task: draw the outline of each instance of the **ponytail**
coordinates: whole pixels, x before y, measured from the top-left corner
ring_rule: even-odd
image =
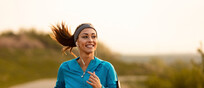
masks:
[[[50,37],[54,40],[55,40],[60,44],[63,46],[63,50],[62,48],[63,53],[67,54],[64,52],[67,50],[69,50],[71,54],[75,57],[77,56],[72,52],[73,47],[76,47],[75,41],[76,42],[78,38],[78,36],[83,29],[87,28],[91,28],[95,30],[96,31],[94,27],[89,23],[85,23],[78,26],[75,31],[73,35],[71,33],[70,29],[68,29],[68,28],[63,22],[60,24],[58,24],[55,26],[52,25],[51,28],[53,32],[53,34],[50,34]]]
[[[74,37],[71,33],[70,29],[68,29],[68,28],[62,21],[61,25],[59,24],[58,24],[55,26],[52,25],[51,27],[53,34],[50,34],[50,37],[54,40],[56,41],[63,46],[62,52],[65,53],[66,50],[69,50],[71,54],[75,57],[77,56],[72,52],[73,47],[76,47],[76,45],[74,41]]]

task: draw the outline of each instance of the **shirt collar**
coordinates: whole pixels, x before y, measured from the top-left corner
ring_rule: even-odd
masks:
[[[68,63],[70,70],[79,72],[83,72],[83,71],[78,62],[76,61],[80,58],[78,57],[72,60],[71,61],[69,65]],[[95,70],[97,67],[102,61],[102,60],[94,56],[94,59],[91,60],[86,70],[86,71]]]

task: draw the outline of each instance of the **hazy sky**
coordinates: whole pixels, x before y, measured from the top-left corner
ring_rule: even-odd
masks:
[[[59,22],[64,21],[71,26],[73,33],[77,25],[86,22],[92,23],[96,28],[98,32],[99,36],[99,40],[105,44],[113,51],[118,52],[122,54],[156,54],[179,53],[196,53],[196,50],[199,46],[199,42],[202,40],[204,43],[204,0],[0,0],[0,31],[7,29],[12,29],[16,31],[20,28],[29,28],[34,27],[42,31],[51,32],[49,27],[51,24],[55,24]]]

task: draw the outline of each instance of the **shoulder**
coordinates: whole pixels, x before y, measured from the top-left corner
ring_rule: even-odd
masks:
[[[102,60],[101,63],[101,65],[107,68],[108,69],[114,68],[114,67],[110,62]]]
[[[62,65],[71,64],[75,62],[76,61],[76,57],[75,59],[73,59],[63,62]]]
[[[69,65],[73,64],[75,60],[76,59],[72,59],[67,61],[66,61],[62,63],[61,62],[60,68],[62,69],[69,68]]]
[[[113,65],[109,62],[107,61],[106,61],[102,61],[102,64],[109,67]]]
[[[114,67],[111,63],[107,61],[103,61],[101,64],[105,67],[110,80],[117,80],[117,74]]]

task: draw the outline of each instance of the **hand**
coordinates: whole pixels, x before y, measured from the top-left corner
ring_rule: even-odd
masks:
[[[90,74],[89,81],[86,82],[91,85],[93,88],[102,88],[102,85],[101,86],[100,80],[97,75],[95,74],[95,72],[92,73],[88,71],[89,74]],[[90,82],[89,81],[90,81]]]

